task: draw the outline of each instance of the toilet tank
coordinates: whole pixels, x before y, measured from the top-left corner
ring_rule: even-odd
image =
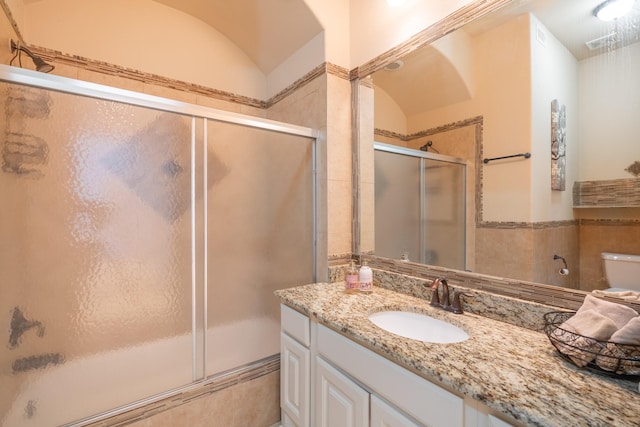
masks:
[[[600,255],[602,256],[605,276],[611,288],[622,289],[627,289],[636,291],[640,291],[640,255],[634,255],[611,253],[604,252]]]

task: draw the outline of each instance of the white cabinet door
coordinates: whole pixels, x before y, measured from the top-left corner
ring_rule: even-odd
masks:
[[[506,420],[505,416],[499,414],[495,411],[484,405],[478,401],[470,398],[465,398],[465,427],[523,427],[525,425],[514,420]]]
[[[318,352],[324,359],[329,361],[360,383],[374,394],[379,396],[401,410],[413,419],[422,424],[433,427],[465,427],[464,412],[464,399],[390,361],[332,330],[322,325],[317,325],[316,339]]]
[[[375,395],[371,395],[370,409],[371,417],[371,427],[420,427],[419,425],[408,418],[403,414],[383,401]]]
[[[369,393],[331,366],[318,356],[316,362],[315,401],[316,427],[369,427]]]
[[[310,350],[305,347],[284,333],[281,333],[281,386],[280,390],[281,406],[283,413],[282,419],[286,427],[310,427],[310,399],[309,395],[310,389]]]

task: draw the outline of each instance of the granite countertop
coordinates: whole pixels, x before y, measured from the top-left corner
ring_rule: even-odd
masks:
[[[640,395],[637,382],[611,378],[578,369],[557,354],[545,334],[473,314],[456,315],[430,306],[428,301],[376,286],[372,294],[344,294],[344,283],[318,283],[276,291],[282,303],[291,307],[396,363],[417,373],[423,377],[477,400],[502,413],[525,424],[537,426],[640,426]],[[386,309],[406,309],[427,314],[460,327],[471,336],[467,341],[450,344],[434,344],[403,338],[380,329],[367,319],[370,313]]]

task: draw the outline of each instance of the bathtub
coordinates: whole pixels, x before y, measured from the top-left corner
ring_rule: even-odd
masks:
[[[67,424],[146,399],[189,384],[193,381],[192,356],[192,335],[183,335],[154,341],[76,359],[70,359],[59,365],[12,375],[3,374],[4,380],[15,381],[14,376],[23,376],[8,411],[0,419],[2,427],[48,427]],[[205,363],[206,376],[211,376],[264,358],[279,353],[279,322],[269,317],[262,317],[211,328],[207,331],[206,345],[209,349]]]

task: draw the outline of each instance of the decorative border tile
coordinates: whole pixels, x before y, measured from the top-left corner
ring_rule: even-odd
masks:
[[[74,424],[88,427],[118,427],[148,418],[159,413],[173,408],[224,389],[256,379],[268,374],[279,371],[280,367],[280,355],[278,354],[238,369],[233,370],[226,374],[222,374],[208,380],[198,383],[184,391],[125,412],[98,421]]]
[[[488,221],[477,224],[478,228],[507,229],[530,229],[534,230],[547,229],[578,225],[579,220],[565,220],[561,221],[529,222],[494,222]]]
[[[578,223],[582,226],[614,226],[618,227],[623,226],[636,226],[640,227],[640,219],[580,219]]]
[[[71,55],[39,46],[29,46],[30,50],[48,62],[55,64],[64,64],[111,76],[115,76],[177,90],[187,93],[202,95],[212,98],[262,109],[267,109],[315,79],[325,74],[332,75],[347,80],[349,76],[348,70],[337,65],[326,62],[319,65],[273,97],[265,101],[199,85],[165,77],[158,75],[124,67],[75,55]]]
[[[361,78],[365,77],[421,47],[426,45],[455,30],[474,20],[495,10],[511,2],[513,0],[477,0],[461,8],[434,24],[410,38],[404,42],[362,65],[353,69],[350,73],[351,79]]]
[[[622,179],[574,182],[573,189],[573,207],[640,207],[640,179],[636,178],[629,178],[627,179]]]
[[[373,256],[366,256],[368,263],[372,268],[391,273],[395,273],[416,278],[432,280],[437,277],[446,277],[448,281],[453,287],[458,286],[487,292],[498,295],[569,310],[577,310],[582,304],[587,292],[537,283],[456,270],[451,270],[447,268],[402,261]],[[640,312],[640,303],[634,303],[627,301],[623,302]],[[621,303],[620,299],[605,297],[603,298],[615,302]],[[374,284],[376,279],[374,273]]]

